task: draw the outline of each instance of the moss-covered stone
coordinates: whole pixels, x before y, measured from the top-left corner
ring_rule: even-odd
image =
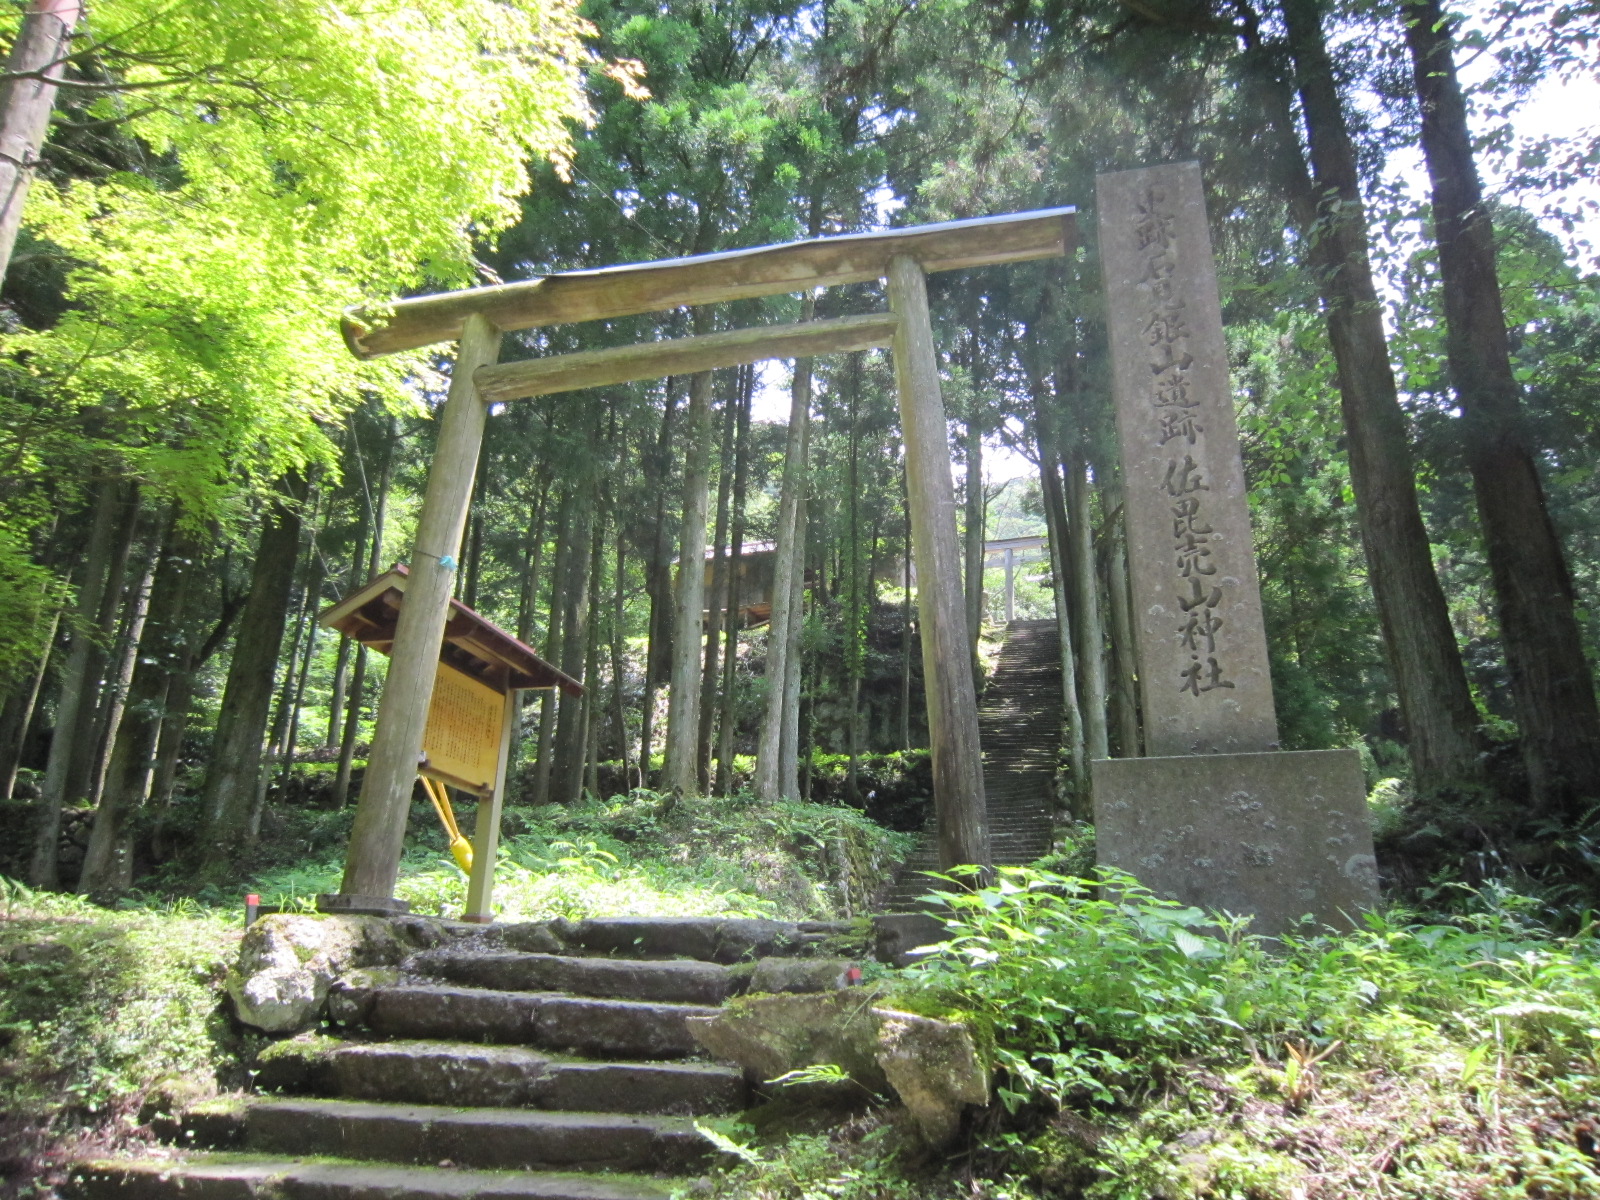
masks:
[[[871,1011],[875,997],[868,990],[847,988],[825,993],[776,995],[754,994],[732,1000],[715,1016],[690,1019],[689,1027],[696,1040],[716,1057],[736,1062],[755,1078],[764,1081],[807,1067],[834,1064],[863,1086],[875,1092],[886,1092],[888,1082],[876,1059],[877,1021]]]
[[[961,1117],[967,1105],[988,1105],[990,1098],[989,1073],[970,1029],[960,1023],[884,1008],[874,1008],[871,1014],[878,1019],[877,1063],[931,1146],[946,1146],[959,1132]]]
[[[310,1027],[321,1017],[330,987],[342,974],[360,968],[397,966],[408,954],[437,940],[439,935],[425,923],[414,920],[392,921],[378,916],[278,914],[259,919],[243,936],[237,965],[230,971],[226,989],[241,1023],[273,1034],[292,1034]]]

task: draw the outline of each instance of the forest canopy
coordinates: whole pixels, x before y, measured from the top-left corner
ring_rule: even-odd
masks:
[[[1086,820],[1088,759],[1141,752],[1093,200],[1097,172],[1197,159],[1208,191],[1284,747],[1359,747],[1377,798],[1386,878],[1407,887],[1471,861],[1583,890],[1600,755],[1593,684],[1595,296],[1593,135],[1526,119],[1557,88],[1592,89],[1596,14],[1583,4],[1245,4],[691,3],[441,1],[372,10],[331,4],[47,2],[6,10],[19,55],[25,19],[57,21],[60,52],[7,81],[56,85],[6,280],[0,412],[0,778],[32,832],[19,875],[104,896],[195,856],[216,869],[247,859],[286,804],[346,805],[359,789],[384,660],[315,626],[316,613],[410,551],[450,361],[443,349],[358,360],[336,335],[340,311],[407,295],[854,231],[1073,204],[1085,243],[1066,260],[936,276],[931,295],[955,470],[972,666],[981,683],[1007,615],[1057,620],[1064,635],[1060,810]],[[923,745],[926,726],[894,379],[885,358],[859,353],[513,402],[491,414],[459,560],[457,595],[589,687],[527,706],[516,739],[520,787],[540,801],[638,788],[823,798],[826,755],[845,756],[844,801],[868,804],[863,763]],[[863,286],[521,332],[506,339],[509,359],[881,309],[881,287]],[[985,548],[1002,524],[1047,546],[1006,592]],[[729,580],[771,570],[769,625]]]

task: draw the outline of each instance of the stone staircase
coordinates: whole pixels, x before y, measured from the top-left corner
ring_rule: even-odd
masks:
[[[107,1160],[81,1165],[68,1194],[78,1200],[510,1200],[665,1200],[674,1176],[700,1170],[715,1151],[694,1128],[694,1117],[748,1108],[750,1089],[738,1068],[702,1060],[687,1022],[746,989],[777,990],[827,963],[795,964],[844,932],[840,924],[728,919],[624,919],[460,928],[438,946],[414,955],[399,972],[359,972],[334,987],[328,1007],[339,1036],[279,1043],[262,1058],[257,1097],[230,1113],[195,1114],[166,1131],[178,1141],[211,1149],[143,1160]]]
[[[979,700],[980,739],[984,756],[984,783],[993,862],[997,865],[1023,865],[1047,854],[1051,845],[1054,775],[1059,751],[1062,707],[1059,634],[1054,619],[1039,621],[1014,621],[1008,624],[996,667]],[[885,896],[882,907],[892,913],[918,910],[931,883],[923,873],[940,867],[935,831],[925,831]]]

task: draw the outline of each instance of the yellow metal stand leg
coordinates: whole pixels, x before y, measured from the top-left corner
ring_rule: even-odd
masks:
[[[422,781],[445,830],[451,854],[463,872],[470,876],[473,865],[473,847],[461,834],[445,787],[442,783],[424,776]]]

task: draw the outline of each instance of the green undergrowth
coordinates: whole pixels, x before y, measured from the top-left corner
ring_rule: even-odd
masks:
[[[496,913],[504,919],[543,920],[557,917],[734,915],[798,919],[847,917],[863,911],[910,847],[911,837],[888,830],[849,808],[800,802],[761,803],[748,796],[681,798],[640,790],[606,800],[588,798],[572,806],[509,807],[505,810],[495,892]],[[464,899],[465,877],[448,857],[431,811],[413,812],[413,842],[402,863],[397,895],[425,914],[458,915]],[[342,862],[331,859],[264,872],[249,882],[265,903],[292,908],[309,907],[318,893],[338,890]],[[461,805],[457,816],[463,829],[472,829],[472,806]]]
[[[1246,924],[1157,899],[1125,875],[1091,880],[1034,868],[1003,870],[995,887],[945,891],[948,938],[942,950],[909,969],[872,968],[869,983],[890,1005],[969,1023],[997,1072],[996,1104],[969,1117],[956,1147],[930,1154],[901,1109],[873,1104],[804,1121],[714,1124],[726,1152],[708,1177],[683,1184],[685,1194],[709,1200],[1337,1200],[1368,1195],[1409,1200],[1587,1200],[1600,1194],[1600,950],[1592,920],[1549,911],[1499,885],[1449,889],[1450,913],[1382,909],[1348,932],[1305,927],[1273,943],[1249,934]],[[0,1165],[12,1193],[46,1195],[63,1162],[138,1143],[140,1110],[165,1093],[177,1098],[243,1086],[247,1044],[219,1004],[222,973],[237,950],[237,914],[158,899],[116,911],[8,885],[0,899]],[[708,912],[836,916],[854,907],[841,881],[861,887],[898,843],[848,810],[737,799],[689,801],[640,792],[621,800],[509,812],[502,899],[517,916]],[[433,877],[460,888],[436,847],[421,846],[407,862],[407,888]],[[305,868],[281,894],[291,900],[335,885],[332,866]],[[1076,831],[1059,862],[1073,861],[1088,831]]]
[[[1394,910],[1370,915],[1361,929],[1340,934],[1308,927],[1275,943],[1249,935],[1244,923],[1159,900],[1124,875],[1091,882],[1032,869],[1005,869],[995,887],[947,893],[949,939],[940,955],[875,980],[902,1007],[969,1020],[999,1067],[998,1104],[971,1124],[953,1158],[927,1157],[906,1128],[884,1112],[768,1145],[755,1144],[715,1181],[714,1195],[765,1200],[896,1200],[900,1197],[1081,1197],[1085,1200],[1317,1200],[1360,1196],[1561,1200],[1600,1197],[1600,954],[1592,922],[1568,938],[1546,932],[1517,897],[1490,887],[1452,919],[1428,919]]]
[[[0,1180],[0,1195],[47,1194],[69,1161],[117,1147],[136,1133],[141,1105],[161,1092],[191,1099],[246,1082],[241,1060],[246,1041],[221,1008],[221,982],[238,949],[240,921],[187,904],[109,912],[77,897],[35,892],[0,878]]]

